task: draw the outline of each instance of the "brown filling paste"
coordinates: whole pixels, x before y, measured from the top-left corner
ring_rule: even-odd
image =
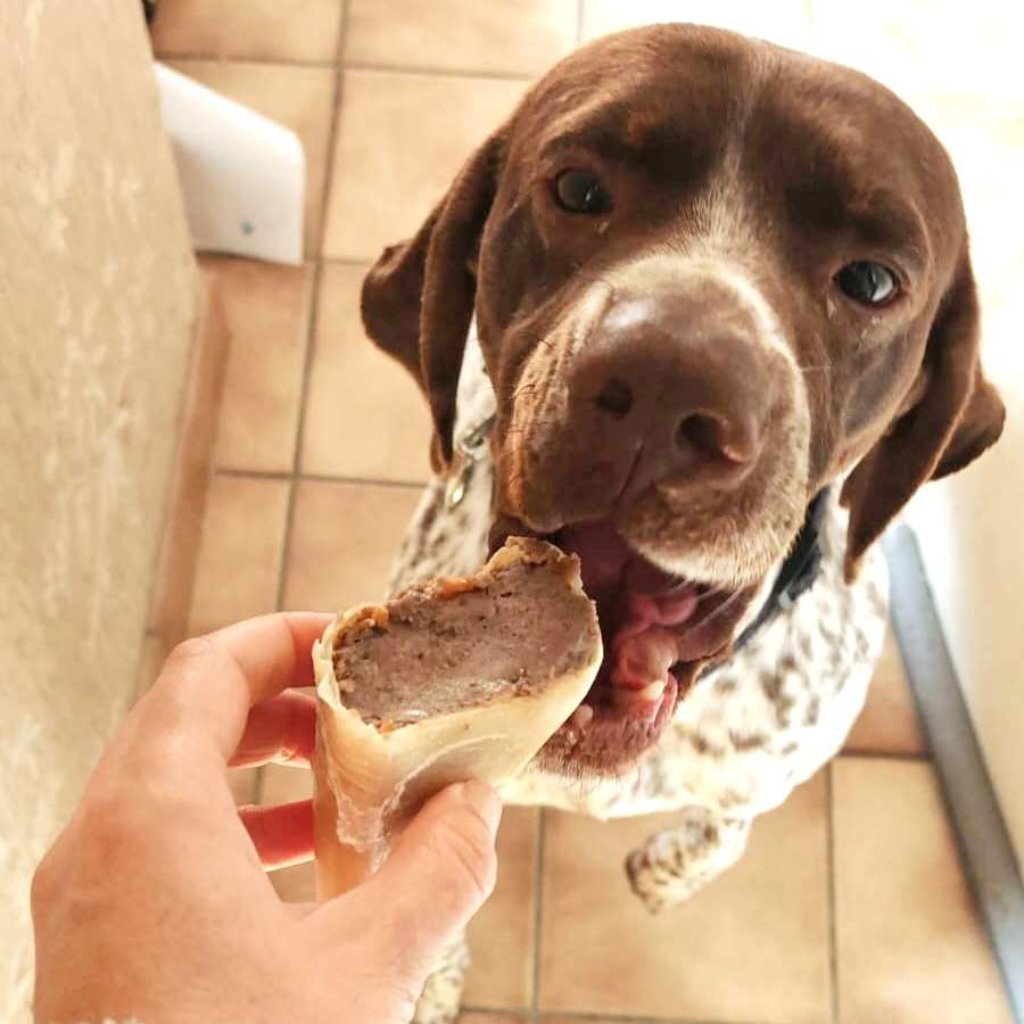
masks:
[[[372,724],[404,725],[431,716],[482,705],[500,697],[531,692],[553,677],[575,669],[587,660],[598,632],[590,600],[567,587],[564,568],[544,563],[518,563],[493,573],[485,572],[467,583],[472,589],[453,588],[440,598],[435,584],[413,587],[387,605],[387,622],[341,638],[332,656],[343,702]]]

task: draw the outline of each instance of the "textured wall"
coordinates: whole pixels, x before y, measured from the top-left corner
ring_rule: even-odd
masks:
[[[1024,722],[1024,546],[1024,357],[1019,338],[1024,299],[1019,286],[1024,267],[1019,267],[1012,291],[1002,303],[993,295],[986,314],[986,371],[999,386],[1008,411],[1006,429],[998,445],[968,470],[923,489],[909,511],[950,650],[1021,869],[1024,875],[1024,756],[1021,739]]]
[[[977,100],[965,99],[926,111],[953,155],[964,193],[974,261],[981,293],[983,356],[986,373],[999,388],[1007,408],[1006,428],[998,445],[967,470],[923,489],[909,510],[950,649],[1020,865],[1024,866],[1024,633],[1024,351],[1021,340],[1024,311],[1024,197],[1019,186],[1024,177],[1024,70],[1007,49],[1003,65],[1007,88]],[[962,83],[982,81],[993,50],[979,47],[960,73]]]
[[[0,796],[0,1020],[27,1020],[31,983],[28,883],[35,863],[77,800],[84,779],[124,711],[133,685],[152,580],[191,339],[195,272],[170,153],[161,131],[140,3],[99,0],[0,0],[0,434]]]

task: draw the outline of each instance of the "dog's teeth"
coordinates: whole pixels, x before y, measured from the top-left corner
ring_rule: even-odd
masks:
[[[656,701],[660,699],[664,692],[666,684],[664,680],[656,680],[641,688],[617,687],[615,693],[617,703],[627,706]]]
[[[637,692],[637,699],[641,699],[647,701],[653,701],[659,699],[665,691],[665,681],[662,679],[653,681],[641,690]]]
[[[593,709],[589,704],[583,703],[575,710],[570,718],[569,723],[576,728],[582,730],[593,719],[594,713]]]

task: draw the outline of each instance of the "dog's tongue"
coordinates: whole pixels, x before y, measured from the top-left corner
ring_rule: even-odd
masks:
[[[656,701],[670,678],[669,668],[679,659],[678,643],[672,629],[685,623],[695,611],[700,597],[695,586],[661,570],[630,549],[609,521],[573,525],[565,529],[560,538],[562,549],[579,555],[584,589],[597,604],[605,646],[610,655],[602,674],[606,673],[618,696]]]

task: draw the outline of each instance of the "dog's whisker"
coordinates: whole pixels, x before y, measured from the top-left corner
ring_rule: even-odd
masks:
[[[738,590],[734,592],[719,605],[707,615],[695,622],[693,626],[681,635],[686,636],[693,632],[694,629],[702,628],[711,622],[715,621],[744,595],[744,591]]]

